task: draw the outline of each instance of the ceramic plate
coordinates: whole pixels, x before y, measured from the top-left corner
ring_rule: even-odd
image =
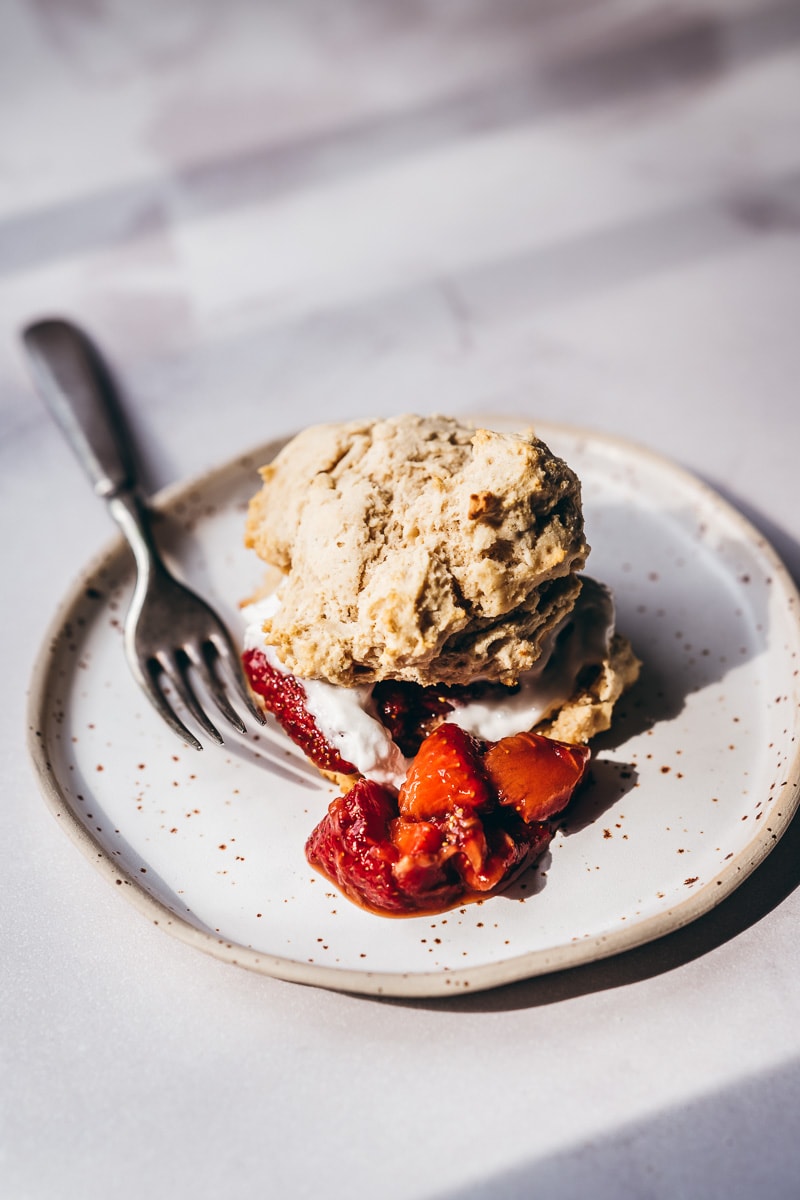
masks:
[[[763,538],[716,494],[677,467],[635,446],[586,432],[540,426],[538,431],[582,478],[591,573],[615,589],[619,624],[645,664],[640,681],[622,702],[614,731],[596,742],[591,779],[557,834],[546,858],[505,894],[440,915],[388,920],[355,908],[305,862],[304,839],[324,813],[333,793],[275,726],[198,752],[185,746],[162,724],[129,675],[123,652],[122,623],[133,580],[131,555],[120,540],[87,569],[61,607],[35,670],[30,707],[30,743],[45,795],[57,818],[118,891],[163,929],[225,960],[288,980],[363,993],[428,996],[486,988],[597,959],[666,934],[705,912],[731,892],[767,854],[787,825],[798,802],[798,596],[787,573]],[[160,497],[157,533],[171,560],[239,632],[238,602],[259,583],[259,562],[241,546],[245,504],[258,485],[256,469],[277,451],[275,443]]]

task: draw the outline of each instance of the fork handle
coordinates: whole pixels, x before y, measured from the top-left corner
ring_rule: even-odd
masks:
[[[21,334],[27,351],[34,381],[41,396],[72,447],[93,485],[96,494],[108,501],[136,487],[135,469],[129,451],[116,393],[110,374],[99,353],[85,333],[73,324],[63,319],[47,319],[28,325]]]

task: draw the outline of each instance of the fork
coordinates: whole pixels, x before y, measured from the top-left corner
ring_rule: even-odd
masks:
[[[192,679],[195,675],[227,721],[244,735],[247,729],[229,699],[223,676],[231,680],[245,709],[261,725],[265,720],[249,694],[239,657],[229,632],[211,607],[170,573],[159,554],[152,534],[149,508],[140,490],[116,392],[108,369],[88,336],[71,322],[51,318],[30,324],[21,332],[34,381],[52,416],[61,428],[93,484],[95,493],[104,500],[131,548],[136,562],[136,581],[124,631],[125,652],[134,677],[170,728],[198,751],[204,747],[179,716],[163,688],[167,684],[204,732],[221,745],[224,740],[202,706]]]

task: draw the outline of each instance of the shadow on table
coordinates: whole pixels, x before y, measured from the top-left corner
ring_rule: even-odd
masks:
[[[429,1200],[512,1200],[538,1196],[556,1196],[561,1200],[582,1200],[586,1197],[613,1197],[617,1200],[638,1200],[642,1197],[796,1197],[800,1172],[800,1145],[795,1132],[800,1083],[800,1066],[796,1061],[723,1089],[664,1110],[606,1133],[594,1134],[551,1154],[522,1163],[490,1177],[447,1191],[429,1194]]]

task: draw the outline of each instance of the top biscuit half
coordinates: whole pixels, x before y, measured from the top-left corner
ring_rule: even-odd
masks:
[[[549,633],[574,606],[589,548],[585,540],[579,480],[572,470],[532,433],[512,434],[472,428],[450,418],[410,416],[315,426],[296,436],[261,473],[264,485],[250,503],[245,543],[283,573],[278,610],[264,623],[265,638],[291,674],[349,686],[391,679],[430,684],[462,685],[479,678],[510,684],[537,661]]]

